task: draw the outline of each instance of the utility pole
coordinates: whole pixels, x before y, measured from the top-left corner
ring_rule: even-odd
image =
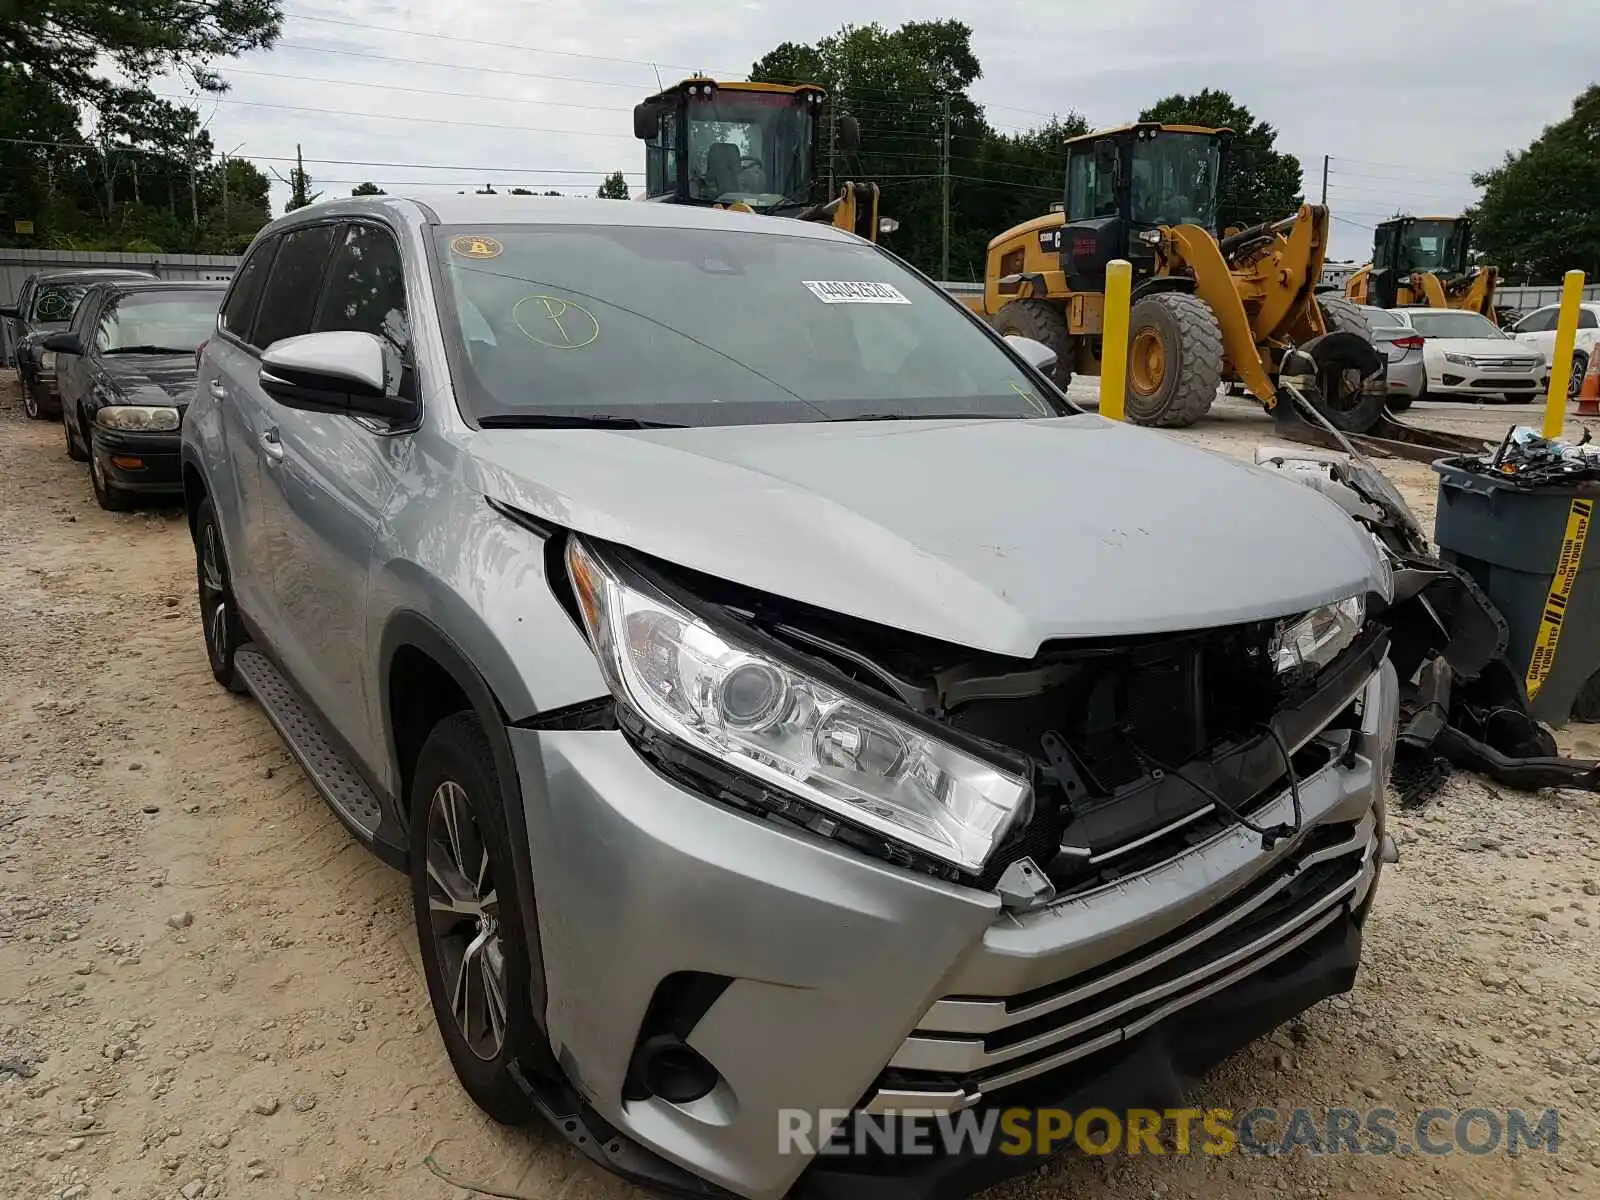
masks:
[[[197,184],[194,159],[194,143],[192,137],[189,146],[188,161],[191,195],[191,228],[198,232],[198,207]]]
[[[947,92],[943,98],[942,143],[942,231],[941,280],[950,280],[950,209],[951,205],[950,146],[950,97]]]
[[[231,228],[229,217],[229,192],[228,169],[229,163],[228,154],[224,152],[221,158],[221,196],[223,219],[223,232],[225,238]]]
[[[1321,192],[1321,204],[1326,207],[1327,201],[1327,196],[1329,169],[1330,157],[1325,154],[1323,158]]]

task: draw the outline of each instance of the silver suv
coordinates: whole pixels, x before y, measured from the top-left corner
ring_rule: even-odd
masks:
[[[473,1100],[506,1123],[542,1113],[593,1159],[645,1185],[698,1196],[881,1195],[886,1172],[911,1194],[963,1192],[1037,1164],[1025,1155],[820,1154],[784,1132],[895,1128],[1019,1104],[1161,1106],[1222,1056],[1352,981],[1379,865],[1397,702],[1383,616],[1393,585],[1372,540],[1323,497],[1268,473],[1075,410],[1041,373],[1040,346],[1004,341],[923,277],[875,246],[822,225],[737,213],[605,201],[456,197],[317,204],[263,229],[231,284],[182,431],[183,471],[210,665],[221,685],[253,693],[331,807],[357,838],[410,877],[428,987],[446,1051]]]

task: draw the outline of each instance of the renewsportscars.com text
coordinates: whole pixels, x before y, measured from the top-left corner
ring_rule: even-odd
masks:
[[[780,1110],[779,1143],[780,1152],[832,1156],[887,1154],[912,1156],[963,1153],[1049,1156],[1073,1149],[1087,1154],[1210,1155],[1413,1155],[1558,1153],[1560,1112],[1429,1107],[1408,1115],[1389,1108],[1364,1109],[1334,1107],[1323,1109],[1135,1109],[1117,1112],[1101,1108],[1075,1113],[1060,1109],[990,1109],[985,1111],[855,1114],[839,1111]]]

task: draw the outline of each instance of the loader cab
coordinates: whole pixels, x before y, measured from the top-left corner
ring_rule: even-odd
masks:
[[[1374,303],[1381,307],[1396,307],[1402,303],[1401,288],[1409,289],[1414,274],[1433,274],[1446,284],[1463,279],[1469,274],[1470,222],[1465,217],[1442,217],[1422,218],[1403,216],[1381,222],[1375,229],[1370,286]]]
[[[826,93],[816,85],[793,86],[761,83],[723,83],[696,76],[643,101],[634,109],[634,133],[646,146],[646,200],[720,207],[743,206],[761,213],[793,212],[816,201],[816,164]]]
[[[1145,122],[1087,135],[1068,142],[1065,219],[1061,237],[1062,262],[1072,291],[1096,292],[1103,289],[1106,265],[1116,257],[1132,261],[1136,277],[1154,272],[1160,228],[1191,223],[1216,234],[1218,188],[1224,152],[1231,135],[1230,130]]]

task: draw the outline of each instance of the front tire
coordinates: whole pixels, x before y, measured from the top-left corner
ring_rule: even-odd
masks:
[[[1332,424],[1344,432],[1363,433],[1371,429],[1381,418],[1387,399],[1384,393],[1366,390],[1358,371],[1330,365],[1319,372],[1318,385],[1322,401],[1319,408]],[[1326,332],[1344,331],[1357,334],[1371,344],[1372,338],[1370,325],[1358,307],[1343,298],[1324,296],[1316,298]]]
[[[249,691],[235,668],[235,653],[249,640],[234,600],[221,532],[212,501],[208,497],[200,503],[194,523],[197,585],[203,633],[209,666],[215,680],[232,693],[243,694]]]
[[[89,452],[89,460],[91,483],[94,495],[99,506],[104,510],[112,512],[122,512],[130,510],[136,505],[137,499],[134,495],[117,486],[107,477],[99,455],[95,453],[91,444]]]
[[[64,430],[66,446],[66,453],[69,459],[76,462],[87,462],[90,455],[74,434],[74,423],[64,411],[62,425]]]
[[[1589,357],[1584,351],[1574,350],[1568,392],[1569,399],[1577,397],[1581,390],[1583,382],[1588,370]]]
[[[1072,377],[1072,341],[1062,307],[1044,300],[1024,299],[1005,304],[991,319],[991,324],[1001,336],[1016,335],[1031,338],[1050,347],[1057,354],[1057,363],[1046,373],[1063,392],[1069,385]]]
[[[45,416],[41,408],[39,397],[35,383],[27,377],[22,377],[23,410],[25,418],[32,420],[44,420]]]
[[[1136,300],[1130,311],[1130,334],[1125,405],[1127,420],[1140,425],[1179,428],[1193,425],[1210,410],[1221,382],[1223,353],[1221,328],[1210,306],[1191,293],[1159,292]]]
[[[540,1035],[533,1016],[528,986],[530,957],[516,890],[512,851],[500,800],[500,786],[487,736],[473,713],[464,711],[442,720],[430,733],[419,754],[410,795],[409,862],[414,911],[424,971],[437,1025],[462,1088],[485,1113],[505,1125],[525,1124],[532,1116],[532,1104],[509,1070],[513,1060],[528,1061]]]

